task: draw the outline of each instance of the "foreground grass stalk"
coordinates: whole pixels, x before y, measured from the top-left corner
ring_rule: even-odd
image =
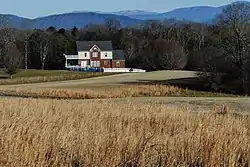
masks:
[[[127,166],[188,166],[227,166],[232,167],[245,166],[249,166],[250,160],[250,121],[248,117],[236,117],[230,114],[202,113],[199,114],[190,112],[185,109],[173,109],[164,105],[154,104],[147,105],[128,101],[121,103],[114,103],[108,100],[87,100],[83,101],[63,100],[49,100],[6,98],[2,98],[0,105],[0,166],[24,167],[29,166],[88,166],[92,167],[101,166],[118,166],[122,167]]]

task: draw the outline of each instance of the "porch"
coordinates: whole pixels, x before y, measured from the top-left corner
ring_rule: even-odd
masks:
[[[82,59],[84,58],[77,56],[79,55],[64,55],[65,57],[65,67],[68,68],[76,67],[76,68],[80,67],[81,68],[100,68],[101,66],[101,62],[99,61],[92,61],[89,59]]]

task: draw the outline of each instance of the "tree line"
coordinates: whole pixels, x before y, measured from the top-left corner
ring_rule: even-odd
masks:
[[[146,22],[139,28],[125,27],[127,28],[121,28],[119,21],[112,19],[107,19],[104,25],[90,25],[84,28],[79,28],[75,27],[69,30],[50,27],[45,30],[36,29],[32,30],[20,30],[8,28],[4,28],[0,29],[1,38],[0,41],[0,59],[2,67],[11,74],[15,72],[17,68],[32,69],[46,69],[50,70],[59,69],[64,69],[65,63],[64,53],[69,54],[76,54],[76,46],[75,42],[78,40],[111,40],[113,44],[113,49],[123,49],[125,54],[126,63],[126,67],[133,68],[141,68],[148,71],[163,70],[190,70],[199,71],[198,76],[205,79],[209,87],[217,89],[226,82],[235,83],[242,92],[249,92],[250,62],[250,10],[249,6],[243,3],[235,3],[223,9],[223,12],[216,17],[213,24],[191,23],[172,20],[166,20],[163,22],[155,20],[150,20]]]

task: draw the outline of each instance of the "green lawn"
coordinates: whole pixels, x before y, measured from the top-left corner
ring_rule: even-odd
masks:
[[[30,70],[19,70],[19,72],[12,77],[14,78],[10,79],[9,76],[2,70],[0,70],[0,85],[5,85],[24,84],[32,83],[49,82],[58,81],[75,80],[80,79],[91,78],[101,76],[112,75],[117,73],[115,73],[87,72],[76,72],[64,70],[32,70],[28,69]]]
[[[46,76],[56,76],[60,75],[76,73],[81,73],[79,72],[74,72],[66,70],[37,70],[30,69],[26,70],[19,70],[19,72],[13,76],[13,78],[24,77],[29,77]],[[9,76],[2,70],[0,70],[0,77],[3,78],[8,78]]]

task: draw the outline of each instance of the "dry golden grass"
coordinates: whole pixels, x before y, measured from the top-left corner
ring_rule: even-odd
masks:
[[[0,93],[7,95],[23,97],[57,98],[78,99],[93,99],[114,98],[137,97],[152,97],[169,96],[173,96],[177,97],[182,96],[189,96],[187,97],[196,96],[207,96],[205,97],[214,96],[223,96],[221,97],[230,96],[235,96],[237,95],[232,95],[217,93],[202,92],[187,90],[189,89],[182,89],[174,86],[158,85],[142,85],[126,85],[110,87],[93,88],[73,89],[72,90],[68,89],[64,89],[42,88],[31,88],[27,87],[21,88],[23,87],[11,88],[0,88]]]
[[[250,162],[250,120],[246,117],[236,117],[225,112],[218,114],[214,111],[210,113],[202,113],[198,114],[187,111],[187,109],[172,109],[162,105],[156,104],[155,105],[137,104],[129,101],[122,103],[113,103],[108,100],[48,100],[8,98],[2,98],[0,104],[0,167],[25,167],[72,166],[76,167],[81,166],[87,167],[114,166],[120,167],[151,166],[205,166],[209,167],[226,166],[232,167],[245,166],[249,166]]]

